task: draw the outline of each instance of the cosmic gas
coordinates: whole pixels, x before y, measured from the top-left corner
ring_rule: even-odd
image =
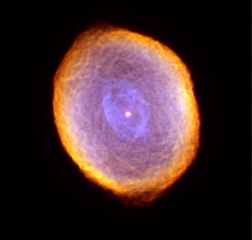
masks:
[[[195,158],[199,144],[200,126],[200,120],[197,103],[193,91],[193,85],[188,69],[178,56],[168,47],[149,37],[120,28],[108,26],[101,26],[92,28],[78,36],[62,61],[54,77],[53,108],[55,122],[62,144],[67,152],[87,178],[102,186],[130,204],[139,205],[153,202],[162,192],[173,184],[185,171]]]

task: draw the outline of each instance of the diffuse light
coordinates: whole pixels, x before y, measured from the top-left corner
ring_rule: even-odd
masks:
[[[58,132],[63,145],[67,152],[79,167],[86,177],[109,190],[122,199],[132,204],[140,204],[149,203],[156,199],[161,193],[175,182],[185,171],[195,158],[199,144],[199,132],[200,122],[197,104],[193,91],[193,84],[188,70],[181,60],[172,50],[155,40],[137,33],[114,27],[102,26],[85,32],[78,37],[62,61],[55,75],[54,84],[53,111]]]

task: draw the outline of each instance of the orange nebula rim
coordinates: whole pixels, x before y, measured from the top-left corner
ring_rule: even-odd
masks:
[[[200,131],[200,117],[197,102],[194,95],[192,82],[189,71],[180,58],[168,47],[149,37],[123,29],[112,27],[101,27],[89,30],[77,37],[72,46],[63,59],[54,77],[53,110],[56,127],[62,143],[66,151],[72,159],[79,167],[86,177],[103,187],[111,191],[115,194],[123,199],[127,199],[135,203],[147,203],[151,202],[159,196],[162,192],[173,184],[187,169],[196,157],[199,145]],[[151,55],[156,57],[157,64],[153,63],[154,68],[156,66],[163,76],[169,76],[176,86],[176,90],[178,94],[179,110],[182,116],[178,123],[174,120],[174,125],[178,134],[178,149],[170,164],[165,168],[160,167],[155,170],[151,169],[145,172],[144,177],[137,179],[129,179],[131,178],[117,180],[96,167],[93,160],[90,160],[88,156],[88,139],[81,147],[78,139],[78,124],[70,117],[73,113],[70,102],[75,95],[77,91],[70,87],[77,81],[85,82],[91,75],[89,69],[96,54],[96,50],[109,45],[115,45],[124,42],[137,49],[143,49],[144,57],[151,59]],[[167,80],[163,79],[165,85]]]

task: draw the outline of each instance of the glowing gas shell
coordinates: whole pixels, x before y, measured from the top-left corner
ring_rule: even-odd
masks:
[[[65,149],[87,178],[110,190],[122,199],[126,199],[133,204],[138,204],[151,202],[178,179],[192,162],[196,155],[199,142],[199,131],[200,123],[198,109],[189,72],[181,60],[172,50],[151,38],[127,30],[110,27],[101,27],[89,30],[78,37],[62,61],[55,75],[54,84],[53,106],[55,121],[60,138]]]

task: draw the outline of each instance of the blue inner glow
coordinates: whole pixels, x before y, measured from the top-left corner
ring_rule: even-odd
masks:
[[[137,90],[136,90],[132,84],[125,80],[118,80],[118,81],[107,84],[104,90],[102,103],[104,111],[107,121],[109,125],[113,130],[117,136],[124,140],[128,141],[132,141],[139,137],[142,133],[143,134],[148,124],[149,114],[148,106],[142,94]],[[130,112],[130,116],[127,116],[126,112]]]

